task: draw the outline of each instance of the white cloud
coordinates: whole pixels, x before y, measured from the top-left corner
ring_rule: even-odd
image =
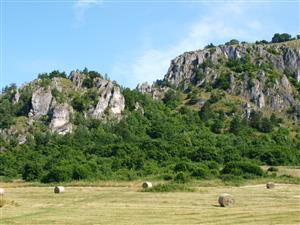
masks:
[[[162,79],[166,73],[171,60],[184,52],[201,48],[208,44],[214,40],[220,40],[224,41],[232,38],[236,38],[240,40],[254,40],[256,32],[261,31],[262,27],[261,23],[257,21],[249,19],[247,14],[243,15],[247,8],[243,5],[235,3],[236,4],[224,4],[218,7],[214,7],[201,17],[202,18],[191,26],[188,33],[180,40],[174,44],[161,49],[155,48],[147,48],[142,52],[132,61],[123,61],[115,63],[112,69],[112,75],[115,79],[122,80],[123,83],[131,87],[135,87],[138,83],[146,81],[151,82],[155,81],[157,79]]]
[[[85,19],[86,12],[92,7],[100,5],[103,1],[104,0],[77,0],[75,4],[74,3],[74,8],[75,18],[78,23],[83,23]]]

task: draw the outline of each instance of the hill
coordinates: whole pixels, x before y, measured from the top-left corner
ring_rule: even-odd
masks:
[[[172,60],[170,67],[163,80],[156,81],[153,85],[141,84],[134,90],[123,88],[94,71],[73,71],[68,77],[64,72],[54,71],[48,74],[40,74],[37,79],[18,88],[14,85],[6,87],[0,99],[0,163],[0,176],[11,178],[22,177],[26,181],[39,180],[45,182],[56,182],[86,179],[114,179],[131,180],[140,177],[153,176],[164,179],[184,182],[190,179],[199,179],[222,178],[223,180],[244,179],[267,176],[258,165],[294,165],[300,163],[300,141],[299,128],[300,106],[300,63],[299,40],[279,43],[258,43],[254,44],[230,42],[224,45],[217,46],[209,45],[205,49],[185,53]]]

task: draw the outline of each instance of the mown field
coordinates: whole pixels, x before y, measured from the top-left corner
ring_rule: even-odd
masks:
[[[130,183],[112,184],[101,187],[66,187],[66,192],[62,194],[53,194],[53,187],[38,187],[6,185],[6,193],[4,197],[6,204],[1,210],[1,224],[96,224],[257,224],[300,224],[300,185],[290,184],[277,184],[275,189],[270,190],[265,188],[265,184],[248,185],[239,187],[196,187],[194,192],[175,192],[163,193],[141,192],[140,183],[135,181]],[[217,203],[218,195],[224,192],[234,194],[236,201],[236,206],[229,208],[220,208]]]

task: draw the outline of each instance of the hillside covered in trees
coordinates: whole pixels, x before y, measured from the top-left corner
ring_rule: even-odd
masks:
[[[165,77],[151,85],[141,84],[134,90],[122,87],[97,72],[86,69],[73,71],[68,77],[65,72],[54,71],[48,74],[40,74],[37,79],[18,88],[14,84],[5,88],[0,98],[0,176],[7,178],[22,178],[27,181],[57,182],[87,179],[116,180],[130,180],[149,176],[182,182],[192,179],[205,179],[220,178],[224,180],[239,178],[249,179],[266,175],[259,166],[264,165],[300,165],[300,39],[292,40],[290,36],[283,34],[275,34],[271,42],[259,41],[254,44],[243,43],[233,40],[221,46],[208,45],[202,50],[187,52],[173,60]]]

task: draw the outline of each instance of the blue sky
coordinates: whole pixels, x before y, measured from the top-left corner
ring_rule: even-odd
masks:
[[[36,78],[38,73],[47,72],[57,69],[68,73],[72,70],[86,67],[91,70],[96,70],[103,74],[107,73],[109,77],[124,86],[134,87],[140,82],[146,81],[151,82],[164,76],[172,59],[183,52],[198,49],[211,42],[215,44],[223,43],[233,38],[250,42],[263,39],[270,40],[275,32],[286,32],[294,35],[299,34],[299,1],[271,1],[225,2],[169,1],[160,2],[142,1],[102,1],[90,0],[86,2],[82,0],[67,1],[43,0],[39,1],[31,0],[2,0],[2,78],[1,87],[13,83],[21,84]]]

